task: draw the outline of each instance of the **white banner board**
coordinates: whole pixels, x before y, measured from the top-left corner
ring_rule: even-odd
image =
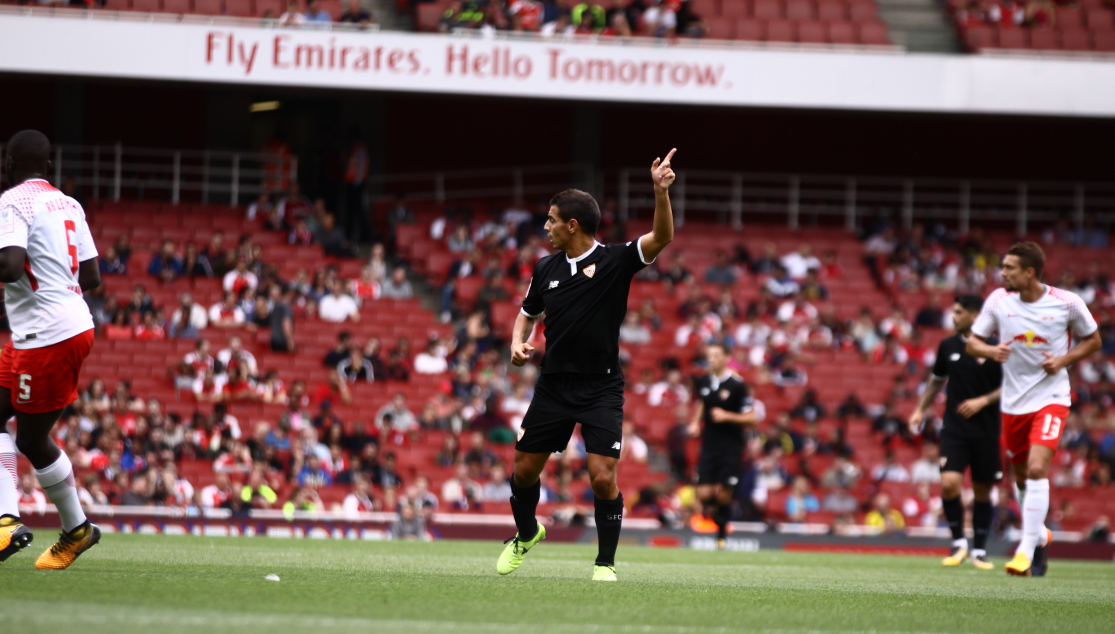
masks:
[[[267,85],[655,103],[919,112],[1094,116],[1115,116],[1115,61],[1092,59],[1049,59],[847,51],[750,49],[531,40],[483,40],[446,35],[391,32],[320,31],[217,24],[171,23],[0,14],[0,72]]]

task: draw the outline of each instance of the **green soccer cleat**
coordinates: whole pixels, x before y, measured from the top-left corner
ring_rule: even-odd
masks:
[[[501,575],[506,575],[518,569],[523,561],[525,554],[546,536],[546,530],[542,524],[538,522],[536,535],[529,541],[524,542],[519,540],[518,534],[505,542],[506,546],[499,558],[497,564],[497,572]]]
[[[616,571],[614,566],[602,565],[594,565],[594,571],[592,579],[594,581],[617,581]]]

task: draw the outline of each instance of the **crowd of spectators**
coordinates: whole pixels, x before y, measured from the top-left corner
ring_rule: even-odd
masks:
[[[439,25],[439,30],[476,29],[486,32],[506,31],[511,32],[537,32],[544,36],[564,35],[605,36],[629,37],[635,35],[660,38],[677,36],[702,37],[709,30],[706,22],[692,10],[691,3],[686,0],[615,0],[603,3],[547,0],[453,0],[444,12]]]

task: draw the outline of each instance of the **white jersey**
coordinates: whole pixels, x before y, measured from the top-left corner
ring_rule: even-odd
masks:
[[[41,348],[61,342],[93,328],[94,324],[78,282],[79,263],[94,258],[98,255],[82,208],[76,201],[60,192],[43,179],[32,179],[13,187],[0,196],[0,248],[16,246],[26,249],[27,255],[24,265],[25,275],[17,281],[5,285],[5,299],[14,347],[18,349]]]
[[[1066,354],[1073,346],[1072,337],[1085,338],[1096,332],[1098,326],[1082,299],[1072,292],[1044,285],[1046,291],[1034,302],[1023,302],[1018,293],[997,289],[987,299],[971,331],[984,339],[997,333],[1000,341],[1011,343],[1011,353],[1003,368],[1003,383],[1001,395],[1001,412],[1016,415],[1034,413],[1049,405],[1071,406],[1070,383],[1067,369],[1061,369],[1056,375],[1048,375],[1040,365],[1046,358],[1043,353],[1058,356]]]

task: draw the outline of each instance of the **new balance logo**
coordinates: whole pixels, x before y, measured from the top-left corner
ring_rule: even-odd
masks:
[[[620,450],[621,448],[621,443],[619,442],[615,442],[612,447],[612,449],[616,450]]]
[[[556,281],[551,281],[549,285],[549,289],[551,289],[555,288],[559,285],[559,281],[554,280]]]

